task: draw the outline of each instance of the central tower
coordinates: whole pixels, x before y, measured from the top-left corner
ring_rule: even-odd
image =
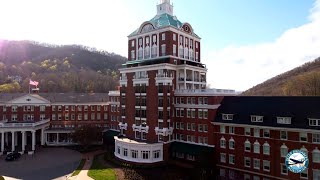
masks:
[[[115,156],[122,160],[137,163],[156,163],[168,160],[170,155],[169,150],[172,142],[178,140],[185,142],[193,140],[198,137],[196,131],[186,133],[181,131],[189,126],[195,128],[199,122],[203,128],[208,129],[210,121],[201,122],[191,118],[196,118],[195,114],[196,110],[194,105],[187,105],[195,102],[196,98],[191,99],[186,97],[192,92],[205,92],[206,86],[206,74],[207,70],[204,64],[201,63],[200,52],[200,38],[194,31],[192,27],[189,23],[183,23],[175,16],[173,16],[173,7],[170,0],[160,0],[160,4],[157,5],[157,12],[156,16],[149,20],[144,22],[133,32],[128,37],[128,61],[120,70],[121,119],[119,125],[122,137],[115,137]],[[208,137],[206,133],[200,133],[199,141],[194,141],[195,144],[208,145]],[[208,120],[208,107],[213,108],[217,106],[205,106],[199,108],[207,108],[199,110],[197,117],[206,117]],[[199,97],[199,103],[208,103],[208,100],[204,97]],[[190,120],[190,123],[185,122],[186,126],[184,128],[184,121]]]

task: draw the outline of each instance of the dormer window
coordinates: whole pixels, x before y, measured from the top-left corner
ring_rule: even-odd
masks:
[[[291,117],[277,117],[277,123],[280,124],[291,124]]]
[[[251,117],[251,122],[263,122],[263,116],[259,116],[253,115]]]
[[[320,126],[320,119],[310,119],[309,117],[309,126]]]
[[[225,120],[233,120],[233,114],[222,114],[222,119]]]

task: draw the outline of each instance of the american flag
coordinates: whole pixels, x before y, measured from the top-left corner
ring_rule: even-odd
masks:
[[[38,86],[39,82],[35,81],[32,81],[31,78],[29,84],[31,85]]]

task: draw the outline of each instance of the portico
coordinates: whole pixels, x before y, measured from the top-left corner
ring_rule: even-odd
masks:
[[[28,152],[28,154],[33,154],[36,148],[37,143],[38,141],[38,145],[44,145],[45,143],[45,138],[44,133],[45,129],[47,129],[49,125],[49,120],[38,121],[40,122],[30,123],[4,123],[0,124],[0,135],[1,137],[0,142],[1,146],[0,150],[0,154],[14,152],[18,152],[21,154]]]

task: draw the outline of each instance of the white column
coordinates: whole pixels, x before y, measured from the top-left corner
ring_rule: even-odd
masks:
[[[144,52],[145,54],[145,37],[142,37],[142,48],[143,54],[142,55],[142,59],[145,59],[144,54],[145,56]]]
[[[152,35],[150,35],[149,38],[149,55],[151,59],[152,57]]]
[[[160,36],[158,32],[157,37],[157,57],[159,57],[160,51],[159,53],[160,45]]]
[[[36,150],[35,149],[35,140],[36,142],[35,138],[36,139],[35,135],[36,137],[35,131],[31,131],[32,133],[32,151]]]
[[[138,42],[138,38],[136,38],[136,55],[135,60],[138,60],[138,49],[139,45]]]
[[[194,89],[194,71],[192,69],[192,89]]]
[[[186,82],[187,77],[186,68],[184,68],[184,89],[187,89]]]
[[[2,132],[1,135],[1,152],[5,151],[4,150],[4,142],[5,144],[4,139],[5,132]]]
[[[22,150],[24,153],[25,150],[26,141],[25,143],[26,138],[25,140],[26,135],[25,137],[26,132],[25,131],[21,131],[22,135]]]
[[[180,57],[179,46],[180,48],[180,34],[177,34],[177,47],[178,49],[177,56]]]
[[[55,133],[57,134],[57,144],[59,144],[59,133]]]
[[[15,132],[12,131],[11,133],[12,135],[12,140],[11,144],[12,146],[11,150],[12,152],[15,151],[15,141],[14,143],[15,137]]]
[[[44,133],[44,128],[42,128],[41,131],[41,145],[44,145],[45,144]]]

